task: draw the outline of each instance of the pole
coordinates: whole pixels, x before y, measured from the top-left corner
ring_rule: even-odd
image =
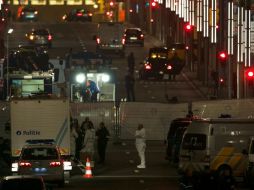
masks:
[[[7,32],[7,37],[6,44],[7,42],[6,47],[7,47],[6,54],[7,54],[6,57],[7,63],[6,78],[7,91],[6,96],[8,100],[9,96],[9,35]]]

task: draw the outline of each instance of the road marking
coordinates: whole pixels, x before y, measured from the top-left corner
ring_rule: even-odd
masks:
[[[121,175],[116,175],[108,176],[104,175],[96,176],[96,175],[92,177],[97,178],[109,178],[107,179],[114,178],[121,178],[119,179],[124,178],[122,179],[127,178],[160,178],[173,179],[178,178],[181,176],[175,175],[169,176],[149,175],[125,175],[119,176]]]

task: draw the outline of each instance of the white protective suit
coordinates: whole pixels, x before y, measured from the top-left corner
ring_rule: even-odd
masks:
[[[143,167],[144,169],[145,167],[145,154],[146,144],[145,135],[146,137],[145,133],[145,129],[143,128],[139,130],[136,130],[135,134],[136,140],[136,146],[138,153],[139,156],[141,160],[141,164],[139,166]]]
[[[92,127],[92,129],[87,129],[85,134],[83,146],[85,147],[81,150],[81,152],[89,154],[91,157],[92,158],[93,158],[95,150],[95,139],[96,141],[95,137],[96,139],[95,135],[95,131]]]
[[[70,147],[71,155],[74,156],[75,156],[76,150],[76,138],[78,138],[78,134],[75,128],[72,128],[71,130],[70,143]]]

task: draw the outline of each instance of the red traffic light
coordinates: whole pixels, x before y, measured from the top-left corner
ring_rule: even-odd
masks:
[[[220,77],[222,78],[219,78],[219,82],[222,83],[224,83],[224,78]]]
[[[155,8],[157,7],[158,2],[154,0],[154,1],[151,2],[151,6]]]
[[[219,56],[218,54],[220,60],[225,61],[227,58],[227,53],[224,51],[219,52]]]
[[[109,1],[111,2],[109,3],[111,7],[114,6],[114,2],[113,1]]]
[[[191,32],[193,30],[193,26],[191,24],[187,23],[184,27],[184,28],[186,32]]]

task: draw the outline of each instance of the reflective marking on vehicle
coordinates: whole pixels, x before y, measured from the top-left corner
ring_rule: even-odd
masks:
[[[235,148],[233,147],[223,147],[215,157],[212,161],[211,164],[210,168],[213,170],[217,170],[219,166],[223,164],[223,163],[227,163],[227,160],[230,159],[230,158],[233,154]]]
[[[233,170],[237,168],[237,167],[241,161],[242,157],[242,154],[238,154],[240,153],[233,155],[228,162],[228,163],[231,167]]]

